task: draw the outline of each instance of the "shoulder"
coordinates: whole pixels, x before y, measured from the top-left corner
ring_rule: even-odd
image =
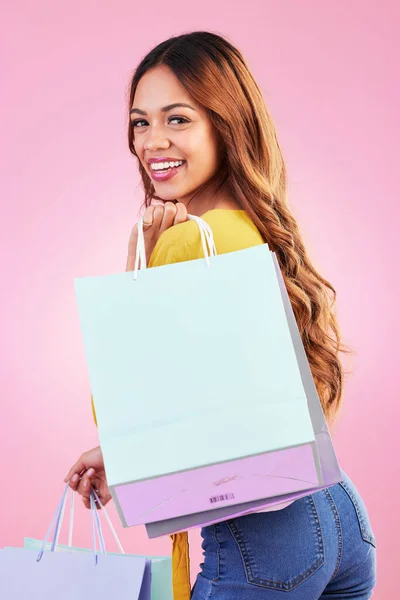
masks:
[[[264,243],[262,236],[256,226],[244,210],[236,210],[214,209],[204,214],[203,218],[211,227],[218,252],[223,253],[237,250]]]
[[[221,254],[238,250],[264,243],[262,236],[254,224],[244,211],[238,210],[213,209],[205,213],[202,217],[210,226],[213,232],[217,253]],[[161,235],[150,258],[149,267],[157,266],[201,258],[203,257],[203,252],[198,224],[194,221],[188,221],[170,228]]]
[[[196,246],[198,229],[197,224],[191,220],[174,226],[164,232],[159,238],[149,260],[149,267],[159,266],[198,258]]]

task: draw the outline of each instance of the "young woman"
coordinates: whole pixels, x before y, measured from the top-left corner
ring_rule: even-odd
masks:
[[[144,233],[149,267],[201,258],[203,251],[196,222],[186,220],[188,213],[202,217],[212,228],[218,254],[229,252],[267,242],[279,261],[326,419],[331,426],[338,414],[342,396],[343,372],[338,353],[344,351],[333,309],[336,294],[333,286],[315,270],[308,256],[296,222],[287,205],[286,169],[272,120],[264,103],[261,92],[240,52],[226,40],[210,32],[200,31],[174,37],[161,43],[146,56],[135,71],[130,87],[128,140],[130,152],[136,156],[145,194]],[[174,599],[219,600],[271,600],[289,598],[298,600],[370,598],[375,584],[375,540],[365,505],[352,481],[342,471],[342,482],[289,504],[203,528],[204,562],[191,593],[188,575],[188,547],[186,534],[173,535]],[[101,450],[97,447],[84,453],[70,470],[65,480],[81,494],[88,509],[90,485],[96,488],[103,503],[110,501]],[[137,238],[137,224],[130,235],[126,270],[133,270]],[[171,377],[179,377],[178,361],[177,370]],[[151,320],[152,314],[142,316]]]

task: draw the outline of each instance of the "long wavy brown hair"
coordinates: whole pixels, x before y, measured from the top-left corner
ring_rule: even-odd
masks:
[[[342,398],[344,371],[339,358],[339,352],[350,353],[349,349],[341,344],[339,329],[334,311],[336,292],[332,285],[317,272],[309,258],[295,219],[287,204],[287,172],[271,116],[266,107],[261,91],[240,51],[224,38],[210,31],[196,31],[167,39],[158,45],[144,57],[134,72],[129,87],[128,120],[138,82],[147,71],[159,65],[167,65],[195,100],[205,108],[217,132],[222,151],[222,166],[213,179],[205,184],[197,193],[213,183],[217,191],[224,185],[256,225],[265,241],[276,255],[283,275],[314,380],[327,421],[334,424]],[[145,194],[144,205],[148,206],[157,197],[151,180],[138,158],[138,164]],[[137,157],[134,146],[134,133],[129,120],[128,131],[129,150]]]

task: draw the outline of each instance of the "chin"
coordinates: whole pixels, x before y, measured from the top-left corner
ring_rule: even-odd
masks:
[[[171,189],[170,191],[165,190],[160,187],[162,189],[157,189],[156,185],[155,187],[154,185],[156,195],[164,201],[162,202],[180,202],[179,198],[183,198],[187,197],[188,193],[183,193],[179,191],[175,188],[175,190]]]
[[[176,194],[172,196],[172,195],[157,193],[157,191],[156,190],[156,195],[164,202],[172,202],[177,203],[178,201],[177,197],[176,199]]]

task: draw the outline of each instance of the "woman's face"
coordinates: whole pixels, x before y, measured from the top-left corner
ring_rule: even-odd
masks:
[[[165,66],[157,66],[146,73],[141,79],[137,87],[130,116],[133,129],[135,150],[143,166],[152,180],[156,195],[165,201],[176,200],[186,204],[195,191],[214,176],[219,167],[219,155],[217,133],[206,111],[188,93],[170,69]],[[158,170],[154,171],[148,160],[162,157],[172,162],[184,160],[183,165],[171,168],[164,174]],[[184,103],[190,106],[168,106],[178,103]]]

